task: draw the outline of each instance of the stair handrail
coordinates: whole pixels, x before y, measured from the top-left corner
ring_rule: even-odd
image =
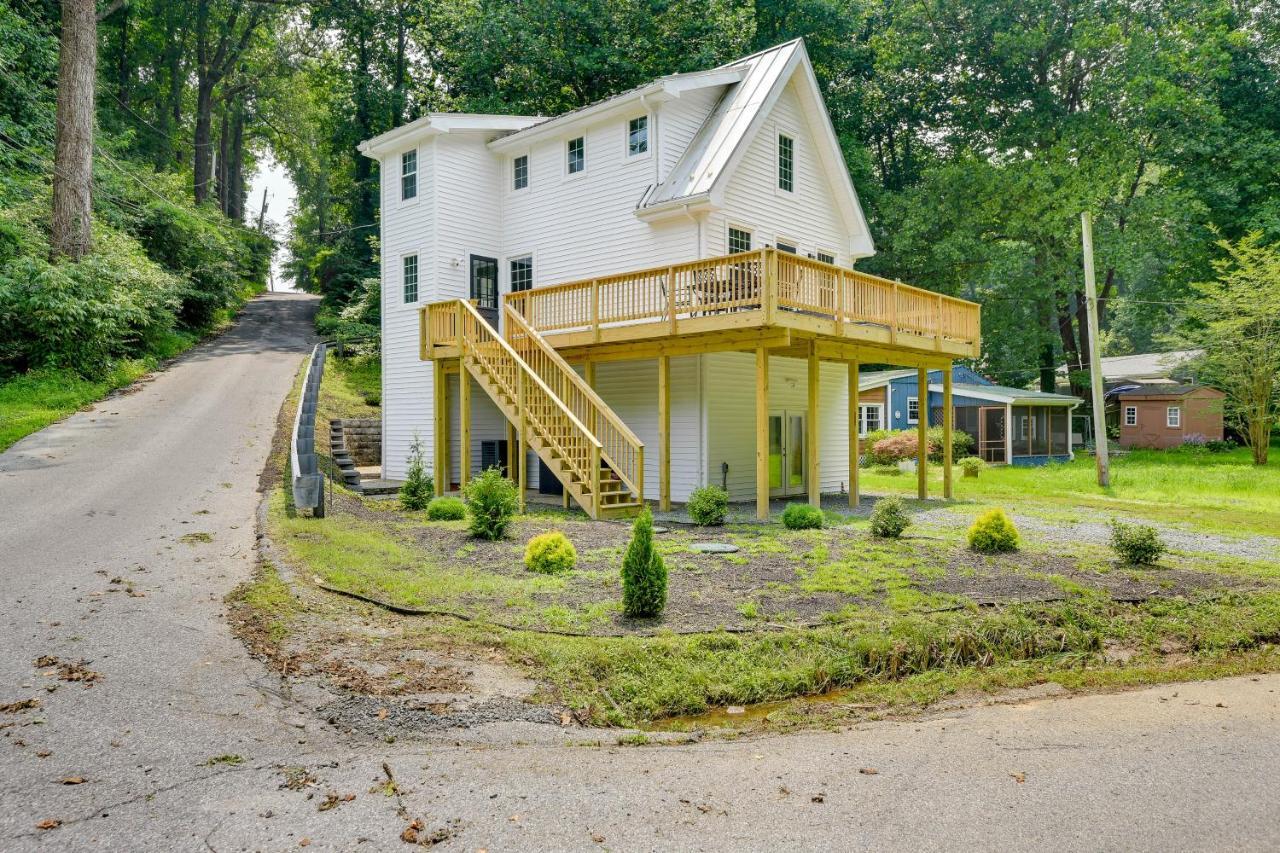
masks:
[[[601,441],[598,434],[588,430],[602,447],[602,456],[614,472],[632,491],[639,499],[643,500],[644,454],[644,443],[604,401],[598,394],[531,325],[504,299],[505,330],[508,337],[512,334],[513,327],[519,329],[524,335],[558,370],[560,376],[574,387],[592,407],[593,414],[602,419],[618,436],[621,442],[635,455],[634,470],[608,449],[611,442]],[[597,431],[601,421],[597,420]]]

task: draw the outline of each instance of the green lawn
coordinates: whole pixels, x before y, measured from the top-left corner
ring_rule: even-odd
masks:
[[[342,357],[331,354],[326,360],[321,393],[317,408],[317,422],[327,432],[327,421],[337,418],[376,418],[380,416],[381,365],[378,355],[366,356]]]

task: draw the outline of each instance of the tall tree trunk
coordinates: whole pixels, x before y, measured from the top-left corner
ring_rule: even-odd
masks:
[[[54,256],[66,256],[76,261],[91,250],[91,193],[94,115],[94,91],[97,56],[95,0],[63,0],[57,104],[51,236],[51,251]]]
[[[214,82],[208,78],[200,79],[197,87],[196,118],[194,137],[194,199],[198,205],[208,199],[212,175],[212,157],[213,153],[212,132],[212,106]]]
[[[227,216],[238,222],[242,220],[244,213],[245,191],[244,170],[243,166],[245,115],[243,100],[238,98],[233,116],[228,157],[228,193]]]
[[[123,106],[129,107],[131,102],[132,86],[132,68],[130,52],[129,32],[130,22],[130,7],[126,3],[119,13],[119,39],[118,46],[119,52],[117,70],[117,96]]]
[[[216,174],[215,191],[219,206],[224,215],[228,214],[230,193],[229,178],[230,118],[230,104],[224,103],[221,110],[221,117],[218,141],[218,157],[216,165]]]

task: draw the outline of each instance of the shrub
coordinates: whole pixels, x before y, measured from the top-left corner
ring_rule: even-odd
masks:
[[[1229,452],[1233,450],[1237,447],[1237,443],[1231,439],[1218,440],[1210,440],[1205,443],[1205,448],[1212,453],[1220,453]]]
[[[463,490],[470,518],[469,529],[473,536],[493,541],[502,538],[519,508],[517,487],[511,480],[503,476],[501,469],[495,466],[488,469],[467,484]]]
[[[873,535],[885,538],[898,538],[911,523],[910,519],[906,512],[903,500],[898,496],[891,496],[880,499],[875,503],[870,518],[870,529]]]
[[[1018,549],[1018,532],[1006,513],[1002,509],[996,508],[982,514],[969,529],[967,536],[969,546],[975,551],[982,553],[994,553],[1014,551]]]
[[[1208,439],[1203,433],[1191,433],[1184,435],[1182,442],[1183,447],[1189,448],[1202,449],[1206,447]]]
[[[965,476],[972,477],[977,477],[981,471],[986,467],[985,461],[979,457],[973,456],[968,456],[959,460],[958,464],[962,469]]]
[[[574,545],[561,531],[554,530],[532,537],[527,544],[524,557],[525,566],[528,570],[545,574],[556,574],[572,570],[576,564],[577,554]]]
[[[452,521],[464,519],[466,515],[466,507],[462,500],[454,497],[437,497],[429,502],[426,514],[429,521]]]
[[[865,438],[865,464],[870,465],[883,465],[892,464],[904,458],[914,458],[918,445],[917,432],[914,428],[906,430],[879,430],[869,433]],[[940,425],[927,429],[928,460],[940,464],[943,460],[944,431]],[[961,430],[952,430],[952,460],[960,459],[972,453],[975,445],[973,437]],[[881,443],[890,439],[894,439],[881,448]]]
[[[718,486],[708,485],[694,490],[690,495],[687,507],[690,516],[698,525],[718,525],[723,524],[728,510],[729,497],[727,492]]]
[[[623,609],[626,616],[633,617],[656,617],[664,611],[667,597],[667,570],[653,543],[653,519],[649,508],[645,507],[633,525],[633,534],[624,556],[622,568],[623,598]]]
[[[408,467],[405,480],[400,489],[399,495],[401,506],[407,510],[417,511],[426,508],[431,500],[434,489],[433,476],[425,471],[422,446],[419,436],[415,433],[407,459]]]
[[[874,444],[868,455],[876,464],[891,464],[906,459],[912,459],[916,457],[918,450],[918,437],[914,430],[898,432],[878,441]]]
[[[1131,564],[1144,565],[1156,564],[1167,549],[1155,528],[1147,525],[1132,525],[1113,520],[1111,526],[1112,530],[1111,541],[1112,547],[1123,562]]]
[[[891,476],[900,476],[903,474],[902,469],[895,465],[876,465],[870,469],[872,473],[880,475]]]
[[[794,530],[823,528],[824,518],[822,511],[818,508],[808,504],[793,503],[788,505],[783,512],[782,519],[784,526]]]

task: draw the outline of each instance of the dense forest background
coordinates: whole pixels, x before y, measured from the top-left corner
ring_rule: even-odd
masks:
[[[354,335],[377,330],[377,167],[356,152],[356,143],[433,110],[556,114],[667,73],[702,69],[793,37],[804,36],[880,252],[861,267],[983,303],[984,371],[1006,385],[1043,381],[1056,363],[1087,369],[1079,213],[1093,211],[1106,354],[1169,346],[1197,283],[1212,277],[1219,241],[1258,231],[1264,244],[1280,242],[1280,3],[1275,0],[437,0],[101,0],[98,5],[97,123],[93,172],[94,252],[79,261],[51,260],[47,239],[61,9],[51,0],[0,0],[0,374],[61,367],[85,372],[175,347],[174,336],[199,335],[263,282],[271,239],[245,218],[247,179],[268,152],[286,167],[298,190],[285,266],[300,287],[324,295],[323,328]]]

